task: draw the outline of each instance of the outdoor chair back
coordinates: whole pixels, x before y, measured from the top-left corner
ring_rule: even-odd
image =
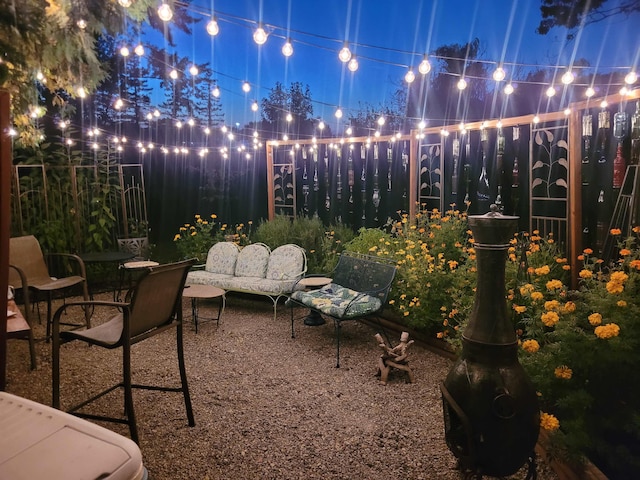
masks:
[[[148,268],[135,287],[130,303],[104,301],[70,302],[59,308],[54,315],[52,393],[54,407],[60,408],[60,347],[62,343],[77,340],[108,349],[123,348],[123,368],[122,381],[89,399],[72,407],[66,411],[81,417],[128,424],[132,440],[138,443],[138,434],[133,403],[132,388],[177,392],[183,393],[189,426],[195,425],[187,381],[184,357],[182,331],[182,294],[187,274],[195,259]],[[175,326],[176,330],[178,359],[181,383],[181,387],[173,387],[132,384],[130,346]],[[60,317],[75,307],[111,307],[115,314],[106,322],[86,330],[59,331]],[[125,412],[124,417],[111,417],[80,412],[80,409],[117,388],[124,388]]]

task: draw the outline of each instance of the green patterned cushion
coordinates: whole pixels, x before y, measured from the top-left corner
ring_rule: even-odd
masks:
[[[381,300],[375,297],[331,283],[318,290],[308,292],[300,291],[293,292],[291,298],[309,307],[336,318],[343,319],[361,317],[378,311],[382,307]]]

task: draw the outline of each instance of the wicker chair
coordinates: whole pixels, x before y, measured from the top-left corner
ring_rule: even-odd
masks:
[[[23,236],[10,238],[9,255],[9,264],[14,268],[9,270],[9,283],[18,289],[22,289],[23,279],[26,279],[26,284],[29,289],[37,293],[44,292],[47,296],[47,331],[46,338],[49,339],[51,334],[51,308],[53,293],[57,291],[62,291],[75,286],[81,286],[85,301],[89,300],[88,288],[86,278],[86,271],[84,263],[80,257],[74,254],[54,253],[44,255],[37,239],[33,236]],[[50,272],[47,261],[65,261],[71,275],[54,277]],[[89,309],[84,310],[84,324],[89,329],[91,316]],[[80,324],[66,324],[73,326],[83,326]]]
[[[52,381],[53,406],[60,409],[60,347],[62,343],[78,340],[93,345],[109,349],[122,348],[122,381],[87,400],[72,407],[66,411],[83,418],[121,423],[129,426],[131,438],[138,444],[138,435],[132,395],[132,388],[177,392],[183,393],[189,426],[195,425],[189,392],[184,361],[182,315],[182,294],[187,273],[195,259],[149,268],[145,273],[136,286],[130,303],[102,301],[80,302],[71,302],[59,308],[53,318],[53,366]],[[181,380],[181,387],[173,387],[133,384],[131,376],[131,346],[143,340],[172,328],[176,328],[178,361]],[[86,330],[59,331],[60,318],[69,308],[76,307],[101,306],[114,308],[114,316],[106,322]],[[111,417],[79,412],[85,406],[120,387],[124,389],[125,410],[124,417]]]

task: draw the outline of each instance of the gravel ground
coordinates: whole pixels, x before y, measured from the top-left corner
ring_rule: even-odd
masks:
[[[201,322],[197,335],[189,321],[185,328],[186,361],[196,426],[189,428],[181,394],[135,390],[134,397],[143,459],[151,480],[174,479],[371,479],[461,479],[455,458],[445,444],[441,399],[438,385],[445,377],[453,362],[414,343],[409,351],[416,382],[409,385],[402,371],[391,375],[387,386],[380,385],[374,374],[380,352],[373,337],[378,329],[356,322],[347,322],[342,330],[341,368],[335,368],[335,340],[333,323],[318,327],[307,327],[297,320],[295,340],[290,337],[289,308],[279,305],[278,318],[274,320],[270,301],[253,297],[230,296],[219,327],[215,322]],[[61,399],[64,407],[118,381],[121,353],[75,343],[63,345],[61,357],[62,373]],[[49,405],[51,401],[51,365],[49,344],[37,342],[39,369],[30,372],[26,341],[8,341],[7,391]],[[174,335],[167,332],[133,346],[133,382],[179,385]],[[91,409],[118,415],[123,401],[118,390]],[[537,467],[539,480],[554,480],[559,477],[543,463]],[[217,309],[217,300],[202,302],[200,316],[211,316]],[[127,426],[106,423],[106,427],[128,436]],[[36,337],[43,337],[45,326],[35,325]],[[524,469],[512,478],[525,478]],[[191,313],[185,300],[185,316]]]

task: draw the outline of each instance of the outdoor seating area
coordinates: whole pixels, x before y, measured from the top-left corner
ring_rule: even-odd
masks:
[[[403,371],[391,371],[384,387],[376,376],[381,351],[374,337],[381,329],[355,321],[343,333],[342,369],[334,368],[334,326],[299,327],[295,340],[290,338],[287,314],[273,318],[271,302],[259,296],[234,294],[218,327],[214,321],[201,325],[197,334],[190,317],[190,301],[183,300],[185,364],[196,426],[190,428],[186,420],[182,395],[136,389],[133,395],[143,462],[151,478],[224,478],[235,480],[254,478],[275,478],[287,480],[333,478],[361,478],[387,480],[391,471],[400,478],[433,478],[459,480],[461,476],[446,445],[438,385],[453,362],[421,344],[412,344],[410,356],[415,382],[409,383]],[[78,341],[60,345],[62,409],[120,380],[122,373],[121,351],[90,347]],[[27,342],[9,342],[7,392],[50,406],[51,395],[51,345],[37,341],[38,370],[30,371]],[[174,334],[157,335],[131,347],[133,382],[179,383]],[[93,412],[112,416],[122,414],[122,395],[116,391],[92,404]],[[218,299],[200,302],[202,315],[213,316],[218,308]],[[95,422],[128,438],[127,424]],[[538,479],[557,480],[556,474],[540,461]],[[34,325],[36,338],[44,336],[44,325]],[[96,309],[92,323],[97,326],[104,321]],[[110,292],[99,294],[97,300],[110,301]],[[296,315],[303,315],[306,308],[296,308]],[[54,300],[55,310],[63,300]],[[523,478],[522,473],[509,478]]]

